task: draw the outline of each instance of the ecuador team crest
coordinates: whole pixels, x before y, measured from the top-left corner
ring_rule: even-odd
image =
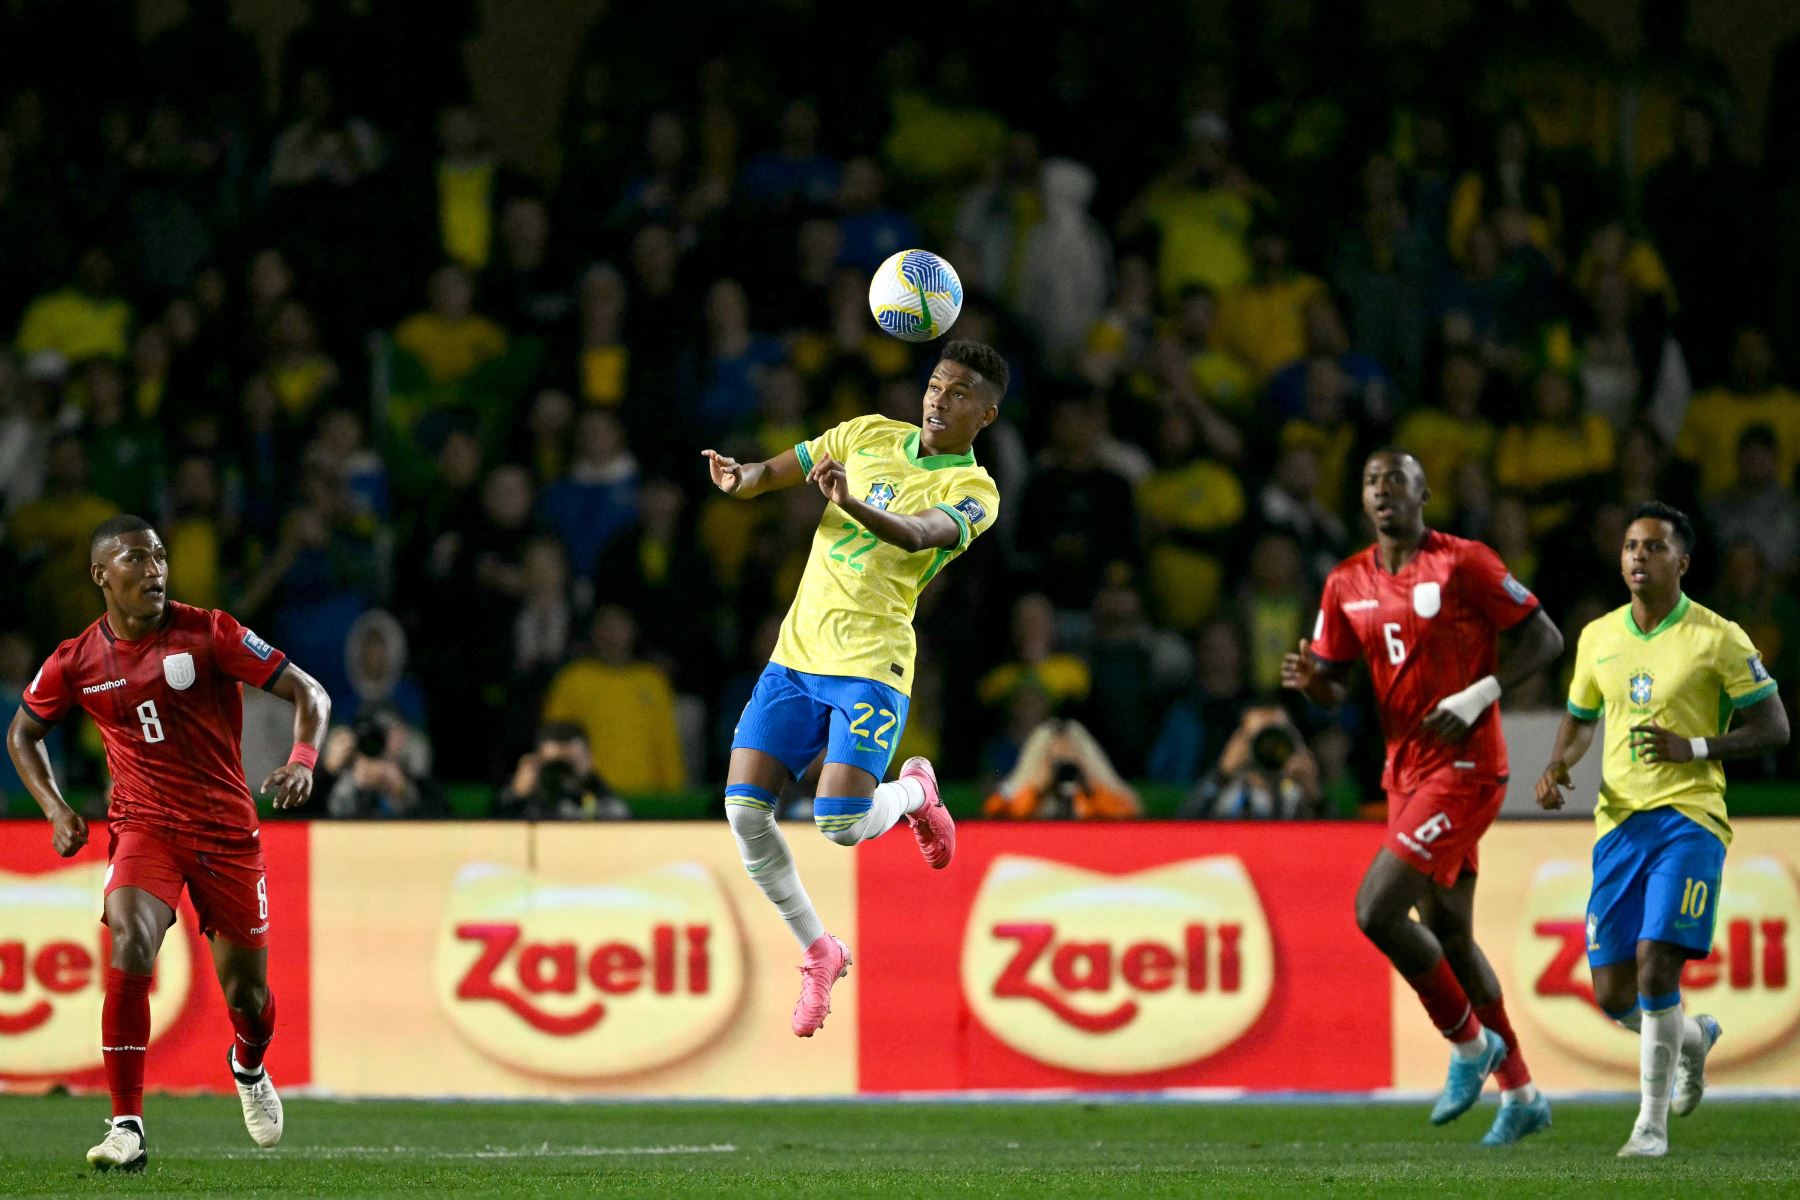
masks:
[[[887,481],[877,481],[872,484],[864,503],[885,511],[895,498],[897,493],[895,485]]]
[[[1631,676],[1629,683],[1629,696],[1632,703],[1639,706],[1646,706],[1651,702],[1653,691],[1653,676],[1647,671],[1641,670]]]
[[[163,670],[166,680],[170,687],[176,690],[185,690],[193,685],[196,677],[194,660],[191,652],[181,652],[163,656]]]

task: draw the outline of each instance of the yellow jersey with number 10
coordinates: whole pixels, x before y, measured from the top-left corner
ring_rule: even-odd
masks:
[[[868,678],[910,696],[914,670],[915,640],[912,622],[917,599],[929,582],[996,520],[999,504],[997,487],[972,454],[920,456],[920,430],[916,426],[878,416],[863,416],[843,423],[794,448],[803,471],[827,455],[845,465],[851,494],[866,503],[897,513],[916,513],[936,506],[956,521],[961,536],[954,546],[910,553],[879,539],[836,505],[828,503],[816,531],[801,584],[783,624],[772,662],[810,674]]]
[[[1591,722],[1605,715],[1603,781],[1596,809],[1598,832],[1602,837],[1637,812],[1671,805],[1728,843],[1732,837],[1725,806],[1725,776],[1721,763],[1711,760],[1676,764],[1644,762],[1630,744],[1630,727],[1650,720],[1686,738],[1718,736],[1726,731],[1733,712],[1775,694],[1777,687],[1743,628],[1683,596],[1665,619],[1647,634],[1637,627],[1629,604],[1590,623],[1580,634],[1567,708],[1577,718]]]

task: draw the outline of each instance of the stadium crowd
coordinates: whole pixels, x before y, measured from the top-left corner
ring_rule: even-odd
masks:
[[[1733,80],[1685,39],[1685,3],[1645,0],[1642,53],[1618,62],[1561,0],[1487,4],[1436,47],[1373,44],[1355,2],[1318,3],[1308,34],[1275,37],[1248,1],[1215,29],[1155,5],[1127,23],[1093,0],[1020,25],[1007,4],[966,4],[953,27],[804,0],[739,20],[736,4],[613,6],[589,29],[545,160],[504,163],[490,146],[462,64],[476,5],[397,6],[315,0],[270,79],[222,0],[189,0],[183,22],[141,43],[122,0],[0,5],[0,563],[0,694],[14,701],[45,654],[100,612],[85,570],[89,530],[121,510],[152,518],[169,544],[175,598],[230,609],[320,679],[334,698],[339,769],[365,745],[404,764],[321,794],[320,812],[401,815],[439,811],[436,780],[488,782],[507,811],[594,817],[624,811],[616,796],[693,789],[720,778],[731,731],[798,579],[822,498],[810,487],[742,505],[708,489],[700,448],[762,458],[863,411],[915,421],[930,354],[881,335],[866,310],[868,272],[893,251],[922,244],[952,259],[969,293],[955,335],[989,341],[1009,356],[1015,387],[975,450],[1005,497],[997,529],[922,599],[918,680],[903,748],[985,788],[1015,777],[1044,724],[1100,754],[1093,815],[1131,811],[1129,779],[1195,789],[1194,811],[1291,814],[1356,796],[1379,766],[1380,739],[1361,703],[1328,715],[1276,694],[1281,656],[1309,633],[1324,571],[1367,539],[1355,488],[1362,454],[1385,443],[1414,451],[1432,482],[1431,524],[1491,543],[1568,634],[1623,600],[1616,553],[1629,506],[1658,495],[1701,521],[1691,590],[1745,626],[1784,686],[1799,680],[1800,400],[1785,351],[1800,340],[1800,226],[1774,217],[1800,190],[1800,45],[1778,53],[1760,169],[1746,161]],[[98,741],[63,731],[62,770],[98,782]],[[552,761],[572,798],[540,812],[524,797]],[[1565,680],[1546,676],[1507,703],[1556,707]],[[1064,777],[1032,756],[1040,791]],[[1002,786],[989,812],[1018,812]]]

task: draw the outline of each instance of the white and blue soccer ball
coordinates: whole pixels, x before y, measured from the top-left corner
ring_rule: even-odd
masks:
[[[870,312],[885,333],[908,342],[925,342],[943,335],[959,316],[965,295],[956,271],[946,259],[925,250],[911,249],[894,254],[874,273],[869,289]]]

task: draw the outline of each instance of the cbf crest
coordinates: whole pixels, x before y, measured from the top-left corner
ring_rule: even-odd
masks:
[[[190,652],[180,652],[164,656],[162,665],[166,682],[175,690],[186,690],[194,683],[196,675],[193,657]]]
[[[1653,677],[1649,672],[1640,670],[1629,678],[1629,696],[1632,703],[1638,706],[1646,706],[1651,702],[1653,691]]]
[[[872,484],[869,492],[864,502],[870,506],[885,511],[896,497],[896,486],[889,481],[878,481]]]

